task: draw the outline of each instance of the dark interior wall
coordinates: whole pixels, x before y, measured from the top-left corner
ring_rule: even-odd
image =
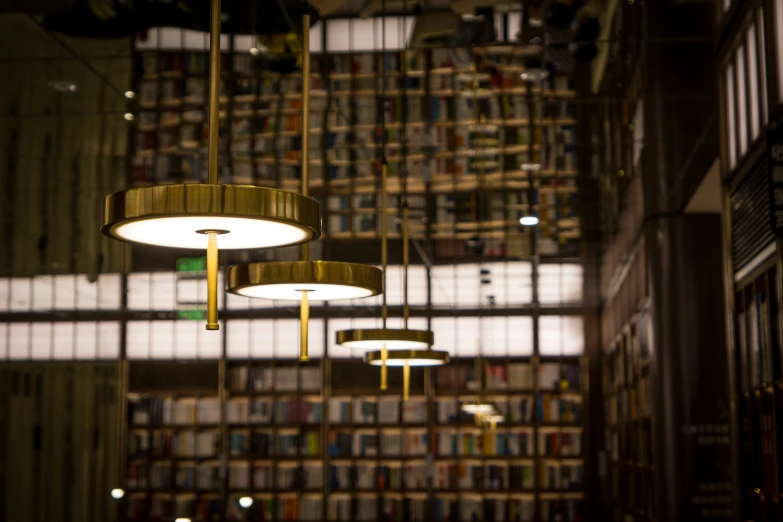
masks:
[[[647,29],[645,51],[646,60],[645,105],[645,148],[652,160],[650,174],[656,178],[658,187],[656,191],[647,191],[646,205],[649,213],[682,211],[701,180],[719,154],[718,96],[717,79],[713,57],[714,6],[710,3],[682,3],[669,0],[646,2]]]

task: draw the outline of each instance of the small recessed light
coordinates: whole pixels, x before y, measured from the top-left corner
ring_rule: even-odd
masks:
[[[129,112],[124,114],[124,119],[128,121],[133,121],[135,118],[134,114]]]
[[[539,171],[541,168],[541,164],[536,162],[525,162],[527,163],[522,163],[520,167],[521,170],[530,172]]]
[[[247,508],[251,507],[253,503],[253,498],[249,496],[244,496],[240,498],[238,502],[241,507],[246,509]]]
[[[543,81],[549,77],[549,71],[545,69],[541,68],[529,68],[520,74],[520,78],[524,81],[528,82]]]
[[[260,54],[260,50],[256,47],[251,47],[249,51],[250,54],[254,56],[258,55]]]
[[[117,500],[123,498],[125,493],[123,489],[121,488],[113,488],[110,493],[111,497]]]
[[[538,224],[540,219],[536,216],[530,215],[526,216],[521,217],[519,221],[521,225],[526,226],[534,226]]]
[[[67,80],[55,80],[48,83],[49,87],[58,92],[65,93],[69,93],[76,92],[78,88],[77,84],[71,81]]]
[[[124,93],[124,94],[127,99],[134,99],[136,95],[134,91],[130,90],[129,90]]]

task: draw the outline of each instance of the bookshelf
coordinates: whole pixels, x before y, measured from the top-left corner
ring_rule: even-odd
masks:
[[[446,49],[424,51],[390,52],[384,57],[378,52],[321,54],[312,56],[311,129],[311,192],[322,204],[327,239],[333,240],[378,238],[376,189],[379,177],[380,119],[386,110],[389,208],[394,212],[401,208],[401,168],[407,167],[413,237],[425,238],[427,222],[438,253],[451,250],[446,245],[473,237],[480,229],[494,257],[519,256],[530,246],[517,222],[519,213],[535,203],[541,217],[539,249],[543,255],[577,255],[581,228],[576,206],[576,127],[573,86],[566,77],[554,76],[541,89],[529,87],[519,79],[522,57],[484,49],[483,63],[494,71],[486,95],[475,101],[464,89],[467,71],[454,66]],[[253,56],[228,50],[222,61],[220,142],[222,182],[269,186],[300,191],[301,73],[282,75],[259,70]],[[176,50],[139,49],[135,54],[138,117],[132,143],[132,187],[158,183],[186,183],[206,180],[206,52],[185,49]],[[539,158],[543,168],[534,178],[519,166]],[[490,129],[477,130],[473,103],[478,103]],[[386,70],[385,100],[381,96],[381,70]],[[487,195],[479,202],[476,192],[481,182]],[[528,187],[534,183],[535,201],[528,201]],[[392,221],[390,233],[398,234],[398,227]],[[425,220],[429,208],[435,221]]]
[[[414,372],[409,402],[403,403],[399,395],[377,391],[377,372],[368,372],[359,360],[341,360],[301,364],[279,361],[230,362],[226,371],[226,399],[223,423],[217,390],[185,388],[130,393],[126,521],[173,520],[178,516],[199,520],[396,521],[403,518],[416,522],[506,521],[539,522],[582,520],[584,463],[582,439],[585,425],[585,361],[583,357],[534,357],[517,359],[493,358],[486,375],[490,397],[507,420],[493,431],[476,426],[472,418],[460,412],[460,404],[472,400],[477,389],[472,360],[465,359],[431,372]],[[238,498],[249,495],[256,501],[248,511],[239,508]],[[390,374],[390,389],[394,389],[396,376]]]
[[[605,447],[607,455],[608,469],[601,487],[612,521],[649,521],[657,520],[653,509],[654,501],[655,469],[653,463],[651,412],[649,329],[649,313],[642,312],[631,319],[605,351],[602,360]]]
[[[783,388],[779,338],[780,332],[777,272],[773,257],[736,285],[734,318],[736,383],[738,396],[739,418],[739,480],[742,520],[761,521],[780,521],[783,514],[780,504],[781,476],[783,469],[783,431],[780,427],[783,420]]]

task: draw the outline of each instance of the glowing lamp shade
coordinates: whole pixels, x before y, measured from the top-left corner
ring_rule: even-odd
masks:
[[[248,496],[244,496],[240,498],[239,498],[238,502],[240,506],[241,507],[245,509],[246,509],[252,506],[254,501],[252,497]]]
[[[175,522],[192,522],[190,518],[188,517],[177,517],[175,520]]]
[[[337,344],[347,348],[354,348],[362,350],[381,350],[385,347],[389,352],[397,350],[427,350],[434,342],[434,335],[432,331],[425,330],[395,329],[382,328],[378,329],[363,329],[345,330],[337,332]],[[388,366],[393,364],[387,362]]]
[[[218,249],[243,249],[277,247],[307,242],[320,236],[321,226],[319,205],[315,200],[295,193],[260,187],[237,185],[181,184],[134,188],[109,195],[105,198],[103,233],[113,238],[133,243],[179,248],[206,249],[208,245],[207,231],[216,231]]]
[[[492,414],[484,415],[483,420],[484,420],[491,423],[499,423],[504,422],[505,418],[503,415],[495,413]]]
[[[228,270],[228,292],[252,298],[287,300],[301,300],[305,290],[310,301],[324,301],[370,297],[381,293],[383,289],[383,274],[381,270],[373,266],[351,263],[324,261],[296,261],[286,262],[253,263],[233,266]]]
[[[461,410],[466,413],[470,414],[489,415],[494,413],[495,409],[493,405],[488,403],[475,402],[477,403],[470,403],[461,405]]]
[[[449,360],[449,354],[443,351],[429,350],[387,350],[386,365],[390,367],[405,367],[406,365],[412,367],[423,367],[438,366],[448,364]],[[382,356],[382,352],[378,351],[365,353],[365,362],[373,366],[382,366],[383,362]]]
[[[539,219],[537,216],[531,215],[525,215],[527,216],[522,216],[519,221],[521,225],[526,226],[534,226],[539,224]]]
[[[113,499],[118,500],[124,497],[125,493],[125,491],[121,488],[115,488],[111,490],[110,494]]]

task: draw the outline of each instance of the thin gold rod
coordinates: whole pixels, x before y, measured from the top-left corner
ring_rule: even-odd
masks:
[[[403,401],[407,401],[409,399],[410,377],[410,364],[406,360],[403,370]]]
[[[221,12],[221,0],[212,0],[211,9],[210,52],[210,82],[209,105],[209,129],[208,184],[218,184],[219,156],[219,99],[220,77],[220,63],[221,59],[220,52]]]
[[[387,317],[388,313],[387,306],[387,274],[388,256],[387,233],[387,164],[385,158],[383,158],[381,182],[380,201],[380,207],[379,211],[380,215],[381,239],[381,257],[383,276],[382,313],[382,326],[385,330],[387,326]],[[385,135],[382,139],[385,139]]]
[[[208,288],[207,303],[207,319],[206,330],[219,330],[217,303],[217,286],[218,264],[218,259],[217,232],[208,232],[207,265],[207,284]]]
[[[381,379],[380,390],[386,390],[388,386],[387,379],[388,372],[388,368],[386,363],[388,356],[388,350],[385,345],[382,347],[381,356],[382,363],[381,370]]]
[[[408,329],[409,314],[408,291],[409,254],[409,209],[406,201],[402,210],[402,225],[403,259],[403,310],[404,328]]]
[[[310,113],[309,109],[310,89],[310,82],[311,78],[310,69],[309,32],[310,22],[310,15],[305,13],[302,18],[302,52],[303,56],[302,63],[302,127],[301,140],[302,152],[301,156],[302,160],[301,168],[302,186],[302,195],[309,196],[309,155]],[[301,245],[301,258],[304,262],[309,260],[309,243],[306,242]]]
[[[310,312],[308,290],[302,291],[302,296],[300,304],[300,318],[301,336],[300,357],[300,361],[309,361],[308,347],[309,325],[309,318]]]
[[[387,274],[388,256],[387,233],[387,198],[386,194],[387,174],[387,165],[385,157],[382,160],[381,187],[379,208],[381,233],[381,255],[383,278],[382,309],[382,327],[386,329],[388,312],[387,305]],[[387,376],[388,370],[386,362],[388,357],[388,351],[385,344],[382,349],[381,381],[380,390],[387,390]],[[382,139],[385,139],[385,135]]]

